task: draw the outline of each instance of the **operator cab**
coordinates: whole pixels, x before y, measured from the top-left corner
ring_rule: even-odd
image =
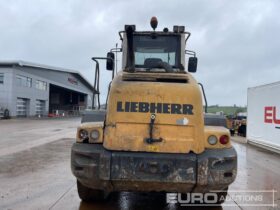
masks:
[[[171,34],[165,33],[159,33],[155,34],[153,33],[138,33],[133,36],[133,51],[135,58],[135,71],[148,71],[155,72],[159,71],[174,72],[182,71],[184,68],[181,62],[180,56],[181,52],[180,45],[180,39],[181,39],[180,35]]]
[[[122,46],[121,50],[122,54],[122,70],[128,72],[141,72],[164,73],[186,73],[186,71],[192,72],[196,72],[197,60],[195,53],[196,52],[185,50],[186,42],[190,36],[190,32],[185,32],[185,26],[174,26],[172,33],[166,28],[161,31],[155,31],[158,23],[156,18],[152,16],[151,25],[154,31],[136,31],[136,25],[125,25],[125,30],[120,32],[119,32],[122,42]],[[112,67],[114,66],[112,58],[112,53],[108,53],[107,66]],[[193,56],[189,58],[188,66],[186,69],[185,60],[185,54]],[[110,70],[114,69],[107,69]]]

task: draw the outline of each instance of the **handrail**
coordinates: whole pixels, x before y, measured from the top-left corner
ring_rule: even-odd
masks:
[[[200,83],[198,83],[201,87],[203,93],[205,104],[205,113],[207,113],[208,105],[206,96],[203,85]]]

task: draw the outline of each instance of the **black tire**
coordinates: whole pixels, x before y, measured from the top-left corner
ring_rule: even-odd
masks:
[[[100,201],[104,201],[106,199],[105,192],[101,190],[92,189],[87,187],[83,185],[77,180],[77,187],[79,196],[81,200],[85,202]]]

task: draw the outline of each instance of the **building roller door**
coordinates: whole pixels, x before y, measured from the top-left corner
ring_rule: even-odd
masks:
[[[26,117],[28,115],[29,111],[29,99],[23,98],[17,98],[16,112],[18,117]]]
[[[45,100],[36,100],[36,115],[45,115],[46,105],[46,104]]]

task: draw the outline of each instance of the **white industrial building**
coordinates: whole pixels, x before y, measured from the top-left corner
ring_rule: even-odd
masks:
[[[4,62],[0,62],[0,106],[2,109],[8,109],[11,116],[15,116],[20,117],[63,113],[63,115],[83,109],[92,108],[93,98],[93,93],[94,89],[90,83],[79,72],[71,70],[32,63],[21,61],[8,61]]]

